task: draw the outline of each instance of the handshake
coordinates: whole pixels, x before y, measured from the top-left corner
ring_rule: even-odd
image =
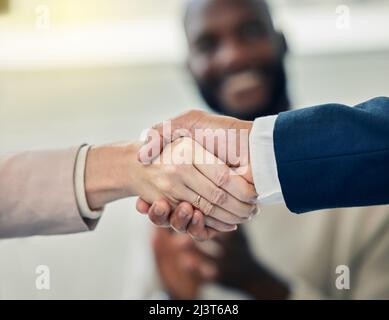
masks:
[[[257,191],[263,204],[284,202],[291,212],[301,213],[323,209],[388,204],[388,180],[386,175],[388,159],[387,135],[382,128],[388,126],[381,121],[383,110],[388,103],[388,98],[376,98],[353,108],[331,104],[283,113],[279,115],[256,119],[254,123],[233,118],[213,115],[198,111],[192,111],[150,129],[144,143],[125,143],[91,147],[87,145],[67,150],[26,152],[0,157],[0,214],[5,216],[0,224],[0,238],[35,235],[76,232],[94,228],[104,206],[109,203],[124,198],[138,196],[137,210],[148,215],[156,225],[169,226],[181,232],[187,232],[199,241],[209,239],[219,232],[231,231],[257,213]]]
[[[88,202],[91,208],[97,209],[114,200],[130,196],[139,196],[137,203],[137,211],[148,215],[151,221],[158,226],[171,227],[179,232],[187,232],[196,240],[206,240],[212,238],[216,233],[236,230],[237,226],[249,220],[258,212],[257,197],[252,177],[248,142],[252,123],[233,118],[213,115],[199,111],[191,111],[174,119],[157,125],[148,131],[144,144],[119,144],[93,148],[89,151],[85,185]]]
[[[232,118],[217,116],[198,111],[192,111],[177,118],[153,127],[147,134],[146,144],[142,146],[138,154],[139,162],[156,167],[153,180],[153,189],[162,191],[158,198],[146,192],[142,194],[137,203],[137,208],[139,212],[149,215],[150,220],[158,226],[171,227],[179,232],[187,232],[197,240],[205,240],[211,238],[218,232],[224,232],[236,230],[238,224],[248,221],[258,212],[257,205],[257,196],[253,183],[249,159],[249,147],[248,143],[251,126],[251,122],[242,121]]]

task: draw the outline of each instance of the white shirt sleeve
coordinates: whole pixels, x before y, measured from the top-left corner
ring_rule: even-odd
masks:
[[[268,116],[255,119],[251,132],[249,144],[250,148],[250,158],[255,187],[259,196],[258,199],[260,203],[265,205],[279,203],[284,201],[278,175],[277,167],[274,149],[273,135],[274,127],[277,116]]]
[[[80,149],[77,157],[74,176],[76,199],[82,217],[87,219],[96,220],[100,218],[102,214],[104,209],[93,211],[90,208],[87,202],[86,194],[85,189],[85,171],[87,155],[90,148],[91,147],[87,145],[83,145]]]

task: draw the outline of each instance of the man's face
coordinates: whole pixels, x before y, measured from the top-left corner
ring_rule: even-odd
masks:
[[[186,22],[186,31],[189,47],[188,65],[204,97],[211,107],[226,114],[246,119],[249,115],[267,113],[272,106],[278,80],[283,69],[282,62],[283,55],[279,35],[275,32],[265,7],[254,0],[196,0],[189,7]]]

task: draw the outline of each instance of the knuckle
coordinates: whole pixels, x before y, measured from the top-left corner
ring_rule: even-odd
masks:
[[[215,210],[215,206],[211,203],[207,201],[206,202],[204,205],[203,211],[204,215],[208,216],[212,216]]]
[[[186,143],[185,137],[179,137],[175,139],[172,143],[172,145],[174,148],[178,146],[183,147]]]
[[[186,148],[190,149],[192,145],[192,139],[189,137],[183,136],[178,139],[183,146],[185,148]]]
[[[242,194],[242,199],[243,197],[244,201],[249,203],[258,196],[253,185],[248,184],[246,188],[242,188],[241,190]]]
[[[218,187],[222,187],[226,186],[229,182],[230,180],[230,172],[228,167],[223,166],[219,171],[216,178],[216,184]]]
[[[173,186],[173,185],[170,180],[166,180],[162,182],[159,185],[159,190],[160,190],[164,193],[170,193],[173,189],[174,191]]]
[[[194,109],[193,109],[189,111],[188,110],[187,115],[191,117],[200,116],[202,113],[202,111]]]
[[[159,123],[158,123],[152,126],[151,129],[157,130],[162,128],[163,127],[163,123],[161,122]]]
[[[227,200],[227,193],[223,190],[219,188],[215,188],[213,191],[212,196],[212,203],[213,203],[219,206],[223,205]]]

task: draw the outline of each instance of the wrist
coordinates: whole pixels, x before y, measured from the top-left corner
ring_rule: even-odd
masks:
[[[88,203],[92,210],[96,210],[101,208],[108,203],[117,200],[135,195],[133,186],[136,182],[133,172],[136,172],[136,157],[137,149],[135,145],[131,144],[123,145],[109,145],[93,147],[90,149],[87,156],[85,174],[85,190]]]

